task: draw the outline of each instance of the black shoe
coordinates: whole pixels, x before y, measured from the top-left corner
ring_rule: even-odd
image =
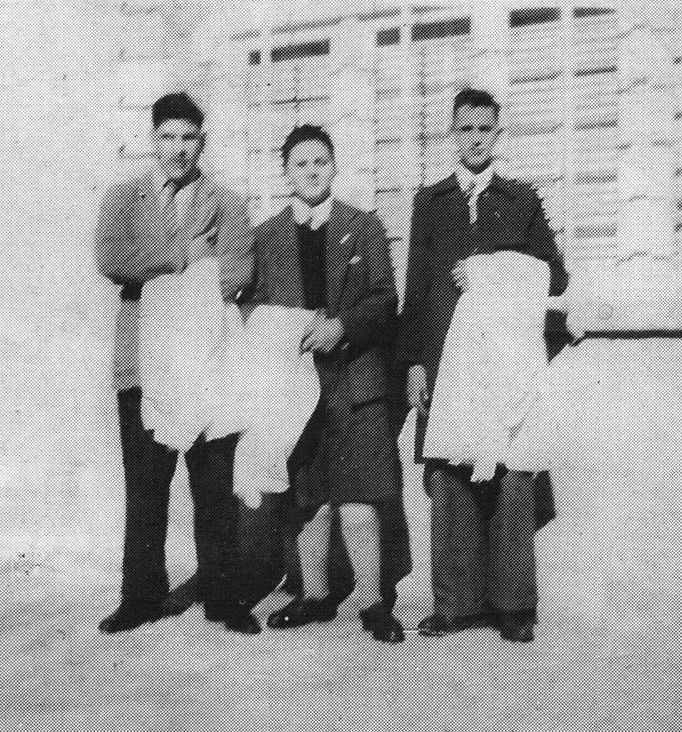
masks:
[[[196,602],[200,601],[198,594],[198,582],[196,574],[190,578],[173,590],[166,596],[161,604],[161,611],[164,617],[171,616],[176,616],[182,614]]]
[[[159,606],[155,606],[142,610],[138,609],[134,610],[126,609],[121,605],[111,614],[103,619],[98,625],[100,633],[111,634],[131,630],[149,622],[154,622],[160,619],[163,615]]]
[[[321,599],[296,598],[279,610],[272,613],[267,620],[267,626],[276,629],[283,629],[297,627],[316,622],[320,623],[329,621],[335,618],[337,614],[337,603],[328,597]]]
[[[247,611],[246,613],[240,614],[224,621],[226,629],[235,632],[248,635],[254,635],[258,634],[262,631],[260,624],[253,614]]]
[[[536,621],[534,616],[527,613],[519,614],[510,613],[499,616],[499,625],[500,635],[503,639],[515,642],[527,643],[534,641],[534,626]]]
[[[448,634],[460,632],[472,628],[482,628],[487,627],[490,623],[488,615],[484,614],[457,617],[450,619],[439,613],[435,613],[421,620],[418,626],[418,634],[425,637],[442,637]]]
[[[368,608],[361,610],[359,614],[361,619],[364,631],[371,632],[376,640],[389,643],[396,643],[403,642],[405,639],[403,627],[382,602],[378,602]]]

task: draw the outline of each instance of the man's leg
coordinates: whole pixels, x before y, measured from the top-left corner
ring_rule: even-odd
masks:
[[[304,525],[297,538],[297,543],[301,566],[303,593],[304,597],[311,599],[325,599],[329,593],[328,560],[329,546],[332,518],[332,510],[330,504],[324,504],[317,512],[313,518]]]
[[[238,435],[231,435],[227,437],[206,442],[202,435],[185,455],[194,507],[194,530],[197,558],[197,593],[203,598],[207,620],[228,621],[240,610],[239,599],[235,594],[235,583],[239,560],[237,543],[238,511],[237,500],[232,491],[234,453]]]
[[[240,501],[238,507],[239,514],[237,533],[237,543],[239,554],[239,563],[236,581],[240,599],[249,608],[253,607],[278,586],[284,574],[285,496],[276,494],[263,494],[259,508],[250,508]]]
[[[328,559],[333,510],[329,504],[323,504],[311,519],[304,524],[297,538],[297,548],[300,561],[303,594],[270,615],[267,622],[270,627],[280,629],[296,627],[315,622],[325,622],[333,619],[337,613],[337,602],[335,597],[329,594]]]
[[[404,641],[403,628],[391,613],[392,607],[385,604],[382,596],[381,579],[382,575],[381,536],[381,527],[376,507],[371,505],[356,503],[348,503],[340,506],[340,512],[342,532],[357,583],[356,588],[363,608],[359,613],[365,630],[370,631],[377,640],[394,643]]]
[[[431,525],[432,583],[434,598],[434,614],[420,623],[420,632],[425,635],[438,635],[479,624],[481,617],[486,611],[486,583],[487,545],[480,507],[475,492],[478,488],[470,483],[467,468],[446,467],[434,470],[429,479],[429,490],[431,497]]]
[[[532,632],[537,602],[537,593],[534,544],[535,518],[533,474],[516,471],[510,471],[502,477],[495,510],[489,520],[489,553],[488,582],[490,603],[500,616],[502,635],[512,640],[528,641],[533,639]]]
[[[148,431],[144,429],[140,413],[141,393],[139,389],[131,389],[118,393],[119,418],[126,493],[125,529],[121,600],[120,608],[100,624],[102,632],[116,632],[134,627],[147,619],[154,619],[160,615],[160,605],[168,591],[168,581],[165,564],[165,545],[168,515],[169,489],[177,461],[177,453],[155,442]]]
[[[356,591],[359,595],[365,608],[382,601],[381,590],[381,546],[380,525],[376,510],[373,506],[364,504],[350,503],[341,505],[339,509],[340,513],[342,533],[354,572],[356,583]]]

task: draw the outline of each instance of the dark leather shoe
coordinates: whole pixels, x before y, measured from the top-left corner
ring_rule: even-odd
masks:
[[[335,618],[337,614],[337,603],[328,597],[321,599],[296,598],[279,610],[272,613],[267,620],[267,624],[270,628],[283,629],[297,627],[316,622],[326,622]]]
[[[447,634],[455,633],[472,628],[483,628],[489,626],[489,620],[486,614],[456,617],[450,620],[440,613],[434,613],[421,621],[418,625],[418,634],[425,637],[442,637]]]
[[[241,614],[225,621],[225,625],[226,629],[239,633],[249,635],[254,635],[258,634],[262,631],[260,624],[253,614],[249,612],[247,613]]]
[[[154,622],[160,619],[163,615],[158,605],[144,610],[145,611],[126,609],[121,605],[111,614],[103,619],[98,625],[100,633],[111,634],[131,630],[149,622]]]
[[[393,643],[403,642],[405,639],[403,627],[400,623],[382,603],[377,603],[359,612],[364,630],[371,633],[375,639],[382,642]]]
[[[501,616],[499,624],[500,636],[504,639],[514,642],[528,643],[534,641],[534,632],[535,618],[527,615],[519,617],[519,616],[512,614]]]
[[[182,614],[196,602],[200,601],[198,594],[198,583],[197,576],[194,575],[170,592],[164,599],[161,605],[161,611],[164,617],[175,616]]]

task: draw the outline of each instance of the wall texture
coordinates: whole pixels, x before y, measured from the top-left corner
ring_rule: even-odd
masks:
[[[105,291],[94,276],[91,252],[94,215],[103,184],[118,166],[112,140],[112,111],[116,105],[111,79],[118,60],[118,7],[111,2],[75,0],[57,3],[2,0],[0,32],[0,101],[3,148],[2,220],[4,263],[2,270],[0,337],[3,389],[0,425],[0,546],[12,553],[40,544],[78,544],[85,535],[82,527],[102,520],[102,503],[90,511],[85,498],[90,491],[100,496],[110,488],[115,461],[106,475],[90,466],[112,460],[100,438],[105,412],[99,405],[104,392],[109,331]]]
[[[0,335],[4,399],[0,404],[0,554],[10,556],[67,548],[108,553],[114,566],[119,560],[122,506],[122,481],[113,398],[107,381],[116,292],[95,276],[91,253],[94,217],[104,184],[148,164],[148,118],[150,102],[164,91],[186,87],[206,104],[211,141],[205,162],[220,178],[250,194],[255,219],[278,206],[284,193],[275,151],[282,135],[295,121],[320,121],[330,126],[340,147],[341,193],[380,211],[393,238],[396,269],[401,280],[412,188],[448,170],[447,109],[453,90],[466,81],[488,80],[512,101],[515,130],[503,150],[541,190],[563,242],[582,240],[574,261],[599,265],[633,253],[627,246],[637,238],[614,238],[616,230],[641,232],[655,212],[656,236],[647,229],[645,240],[666,258],[678,252],[679,130],[681,48],[676,14],[624,12],[615,27],[589,26],[580,45],[562,47],[568,29],[553,16],[540,23],[542,33],[528,34],[527,15],[510,16],[511,9],[538,3],[458,3],[443,10],[418,10],[407,3],[357,2],[350,16],[340,2],[256,2],[68,0],[58,3],[22,0],[0,0],[0,122],[4,147],[0,218],[5,243],[2,273]],[[175,492],[170,544],[187,561],[189,508],[180,469]],[[582,122],[563,112],[567,79],[577,95],[574,109]],[[527,110],[541,109],[545,119],[534,135],[527,134]],[[453,13],[472,22],[465,34],[448,22]],[[408,469],[409,495],[420,495],[418,475]],[[550,78],[533,78],[534,63],[551,70]],[[600,236],[567,235],[567,229],[581,227]],[[418,537],[421,565],[426,560],[426,535]],[[316,55],[314,44],[327,39],[330,51]],[[416,499],[413,508],[423,521],[425,506]],[[586,28],[571,14],[573,34]]]

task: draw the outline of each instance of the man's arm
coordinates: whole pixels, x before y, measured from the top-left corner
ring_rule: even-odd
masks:
[[[361,235],[360,246],[367,265],[369,294],[354,306],[339,313],[338,317],[342,324],[344,333],[343,338],[352,349],[359,349],[390,341],[395,326],[397,302],[397,296],[389,243],[383,226],[375,214],[367,214]]]
[[[254,278],[255,260],[253,234],[250,227],[246,202],[236,193],[225,191],[220,227],[218,235],[216,251],[220,261],[220,274],[221,290],[224,300],[229,301],[235,300],[239,294],[251,286]]]
[[[554,233],[550,227],[539,197],[533,192],[531,203],[532,212],[527,231],[526,239],[528,246],[528,254],[548,262],[550,269],[550,296],[556,296],[563,293],[568,283],[568,274],[565,269],[563,258],[556,245]]]
[[[406,278],[405,295],[401,317],[401,325],[396,354],[396,361],[399,366],[405,367],[421,363],[422,358],[423,314],[426,297],[430,283],[430,270],[428,252],[429,240],[426,227],[427,212],[424,191],[415,195],[412,217]]]
[[[167,247],[152,247],[149,242],[140,242],[135,234],[132,222],[134,201],[137,194],[134,188],[120,184],[108,189],[103,198],[95,232],[95,260],[100,273],[118,285],[141,284],[162,274],[175,271],[182,264],[178,258],[178,253]]]
[[[533,192],[534,208],[527,231],[528,253],[549,263],[550,271],[550,283],[548,305],[548,311],[545,324],[545,336],[548,353],[550,360],[571,340],[567,326],[564,298],[560,297],[567,287],[569,276],[564,265],[563,257],[556,245],[554,234],[550,227],[538,196]]]
[[[406,394],[409,408],[415,408],[423,418],[428,414],[429,395],[425,368],[422,364],[423,341],[423,313],[430,280],[430,269],[428,253],[428,244],[426,200],[424,192],[420,192],[415,196],[412,216],[404,303],[400,320],[401,324],[395,360],[399,369],[407,369]]]

